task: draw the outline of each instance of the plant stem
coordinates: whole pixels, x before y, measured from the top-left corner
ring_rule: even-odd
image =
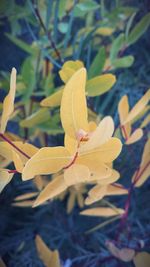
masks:
[[[59,59],[62,64],[63,62],[62,58],[60,54],[60,53],[56,47],[56,46],[53,40],[52,39],[50,32],[47,30],[45,25],[40,14],[37,4],[36,5],[35,0],[32,0],[32,4],[34,9],[35,14],[42,28],[47,36],[51,46],[54,50],[56,55]]]
[[[5,136],[3,135],[5,134],[0,133],[0,137],[5,141],[8,143],[19,152],[24,156],[29,159],[31,158],[24,152],[19,148],[9,139]]]

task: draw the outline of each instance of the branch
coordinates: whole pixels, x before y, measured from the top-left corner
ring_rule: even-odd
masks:
[[[45,33],[48,38],[49,42],[50,42],[50,46],[54,49],[56,55],[59,59],[62,64],[63,62],[61,55],[54,42],[52,39],[50,32],[47,30],[45,25],[40,14],[37,4],[36,5],[35,0],[31,0],[34,10],[36,17]]]

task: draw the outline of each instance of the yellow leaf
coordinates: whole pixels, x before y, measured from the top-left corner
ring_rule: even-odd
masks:
[[[0,142],[0,155],[1,155],[7,159],[11,161],[15,160],[14,159],[13,150],[20,158],[20,159],[24,165],[27,162],[28,158],[21,154],[21,153],[8,143],[6,142]],[[18,148],[26,154],[29,156],[27,157],[32,157],[39,149],[33,145],[31,144],[25,143],[18,141],[14,142],[11,142]],[[21,169],[21,164],[20,166]],[[22,163],[18,163],[20,164]]]
[[[42,179],[42,176],[38,175],[34,178],[33,182],[36,186],[39,191],[41,191],[43,189],[44,185],[44,183]]]
[[[135,250],[133,249],[128,248],[125,248],[121,249],[119,253],[119,257],[122,261],[127,262],[128,262],[132,261],[135,255]]]
[[[92,96],[97,96],[103,94],[108,91],[109,91],[112,86],[113,86],[116,81],[116,77],[112,74],[105,74],[98,76],[87,81],[86,87],[86,91],[88,95],[89,96],[94,97]]]
[[[97,180],[98,184],[103,185],[105,185],[113,183],[117,181],[120,177],[119,171],[118,173],[116,170],[112,170],[112,172],[110,176],[106,177],[103,179],[103,178],[98,180],[98,182]]]
[[[3,104],[3,110],[1,118],[1,123],[0,132],[3,133],[4,133],[7,125],[7,123],[9,119],[9,118],[13,112],[14,110],[14,103],[16,88],[16,70],[17,69],[13,68],[11,73],[10,84],[10,89],[8,94],[5,98]]]
[[[114,31],[114,29],[109,27],[102,27],[98,28],[95,32],[95,34],[99,34],[103,36],[110,36]]]
[[[34,202],[34,200],[23,200],[25,201],[17,202],[12,203],[12,206],[25,208],[28,207],[32,207],[32,206]]]
[[[56,92],[44,99],[40,102],[40,105],[44,107],[51,107],[51,108],[55,107],[60,106],[63,93],[63,90],[64,86],[62,86],[61,89],[57,90]]]
[[[106,195],[117,195],[128,194],[128,190],[123,187],[119,184],[116,184],[112,185],[108,185]]]
[[[76,197],[76,192],[74,191],[73,190],[70,194],[70,195],[67,202],[67,213],[69,214],[72,210],[74,208]]]
[[[39,235],[37,235],[35,241],[38,253],[40,258],[43,262],[45,266],[46,267],[61,267],[59,258],[59,254],[57,250],[53,251],[51,251],[43,241]]]
[[[33,207],[35,207],[50,199],[52,199],[61,193],[66,190],[67,187],[64,180],[63,175],[59,175],[50,182],[39,195],[34,204]]]
[[[115,244],[109,241],[107,243],[107,247],[108,249],[111,253],[113,255],[117,258],[125,262],[129,262],[132,261],[135,255],[135,250],[128,248],[124,248],[120,249],[115,246]]]
[[[122,209],[115,209],[109,208],[102,207],[98,208],[95,208],[87,209],[79,213],[82,215],[91,216],[105,217],[116,216],[120,214],[121,216],[124,212],[124,210]]]
[[[13,173],[9,173],[7,169],[4,169],[0,170],[0,194],[4,188],[12,179],[14,174]]]
[[[140,128],[137,129],[130,135],[125,144],[128,145],[132,144],[138,141],[142,138],[143,134],[143,130]]]
[[[19,155],[14,151],[12,151],[13,155],[13,163],[14,161],[15,168],[18,172],[22,173],[22,172],[24,165]]]
[[[87,162],[86,166],[87,165],[91,163],[89,162],[93,162],[95,161],[101,163],[107,163],[111,162],[120,154],[122,147],[121,141],[118,139],[114,137],[115,138],[112,138],[108,141],[102,145],[97,148],[94,149],[90,151],[82,153],[80,153],[80,159],[83,161]]]
[[[69,167],[69,168],[64,171],[64,179],[67,186],[75,185],[75,184],[88,182],[90,179],[90,172],[87,166],[82,165],[78,164],[73,164],[73,165]]]
[[[127,95],[124,95],[121,99],[118,105],[118,110],[120,121],[120,123],[122,126],[127,117],[129,112],[129,106],[128,99]],[[125,130],[128,137],[130,136],[131,132],[131,126],[128,122],[124,127],[125,127]],[[122,130],[122,129],[121,127],[122,134],[125,139],[124,132]]]
[[[141,253],[137,253],[133,261],[134,261],[135,267],[149,267],[150,265],[150,253],[144,252],[139,252]]]
[[[91,205],[93,203],[102,199],[106,194],[107,190],[107,186],[95,185],[97,186],[95,186],[88,192],[88,196],[85,200],[85,204],[87,205]]]
[[[84,67],[83,63],[81,61],[77,60],[78,61],[68,61],[64,63],[62,68],[59,72],[59,74],[61,78],[64,82],[65,83],[69,81],[69,80],[76,71]]]
[[[87,110],[87,109],[85,93],[86,73],[86,69],[82,68],[75,73],[68,82],[65,87],[64,90],[62,98],[60,112],[62,125],[65,131],[65,133],[71,137],[76,139],[76,136],[79,130],[82,129],[87,132],[88,132]]]
[[[140,126],[140,128],[143,128],[147,126],[150,122],[150,114],[148,114],[143,121]]]
[[[37,192],[32,192],[30,193],[26,193],[18,196],[13,200],[17,201],[24,200],[32,198],[37,195]]]
[[[39,175],[50,174],[55,173],[62,169],[64,166],[68,164],[71,159],[69,152],[63,147],[59,146],[57,147],[46,147],[42,148],[29,160],[27,162],[23,170],[22,175],[22,179],[25,180],[32,179],[35,175]]]
[[[84,199],[82,194],[78,192],[77,195],[77,202],[80,208],[83,208],[84,204]]]
[[[79,148],[79,152],[85,152],[94,149],[99,146],[107,142],[112,137],[114,130],[114,123],[111,117],[109,116],[107,116],[101,121],[96,129],[91,135],[88,141],[83,145]]]
[[[133,120],[145,107],[148,103],[150,99],[150,88],[145,94],[135,105],[129,113],[126,119],[123,124],[125,124]]]
[[[143,166],[145,163],[146,165],[146,163],[150,158],[150,138],[149,138],[146,143],[144,147],[144,149],[142,157],[141,164],[139,165]]]
[[[144,184],[149,177],[150,175],[150,164],[148,161],[148,163],[141,167],[139,172],[138,177],[140,176],[140,177],[136,183],[136,185],[134,186],[139,187]],[[132,182],[133,181],[135,177],[135,173],[132,178]],[[147,166],[146,168],[144,167]]]
[[[4,157],[0,155],[0,169],[7,167],[11,162],[11,161],[4,158]]]

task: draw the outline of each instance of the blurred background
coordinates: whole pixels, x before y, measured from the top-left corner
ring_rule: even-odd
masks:
[[[40,146],[44,144],[54,146],[63,144],[63,134],[58,121],[58,109],[54,107],[55,120],[49,125],[49,113],[44,113],[41,119],[36,117],[35,121],[28,122],[26,118],[39,109],[41,100],[54,93],[59,89],[63,82],[58,73],[67,60],[81,60],[88,71],[88,78],[91,79],[99,74],[110,73],[116,75],[117,80],[112,90],[96,95],[88,100],[89,106],[93,112],[99,115],[112,115],[117,126],[119,122],[117,108],[118,102],[124,94],[128,94],[130,105],[133,106],[148,89],[150,82],[150,58],[149,54],[150,46],[149,38],[150,34],[150,16],[147,16],[139,27],[137,32],[130,34],[132,30],[150,11],[150,0],[100,0],[24,0],[0,0],[0,102],[2,102],[9,89],[9,77],[12,67],[16,68],[18,73],[16,102],[26,107],[21,115],[22,126],[17,123],[20,119],[19,115],[8,124],[8,131]],[[114,234],[117,229],[118,221],[107,225],[101,229],[85,236],[85,231],[104,221],[100,218],[91,218],[79,216],[80,207],[76,204],[68,215],[66,209],[68,198],[73,191],[67,192],[62,201],[58,200],[34,209],[30,207],[18,207],[11,205],[15,197],[21,194],[35,190],[35,184],[31,182],[22,182],[18,175],[4,190],[0,196],[0,254],[8,267],[40,267],[44,266],[37,253],[34,239],[37,234],[41,235],[46,244],[52,249],[58,249],[64,267],[77,267],[134,266],[130,263],[121,263],[117,260],[105,261],[109,254],[104,244],[107,239],[114,239]],[[148,217],[149,211],[149,191],[150,185],[148,181],[133,197],[133,204],[129,218],[129,227],[132,227],[132,238],[130,238],[133,247],[137,245],[139,240],[143,240],[145,249],[150,251],[150,240],[148,235],[150,222]],[[123,185],[128,185],[131,177],[140,160],[140,155],[145,138],[133,148],[135,159],[134,164],[129,164],[130,154],[125,150],[115,164],[116,169],[121,171]],[[122,207],[125,200],[124,197],[113,197],[113,202]],[[42,142],[37,138],[39,131],[42,132]],[[125,245],[128,240],[125,236],[121,238]]]

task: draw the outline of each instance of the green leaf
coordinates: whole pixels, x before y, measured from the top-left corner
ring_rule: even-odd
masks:
[[[23,127],[28,128],[36,126],[36,125],[44,122],[50,120],[50,113],[49,109],[45,108],[43,108],[39,109],[39,110],[28,117],[20,122],[20,126]]]
[[[113,42],[111,47],[110,54],[110,60],[111,62],[117,57],[118,53],[121,49],[125,43],[125,36],[122,32]]]
[[[23,95],[22,100],[25,101],[29,99],[33,92],[36,81],[35,76],[35,71],[33,66],[32,57],[29,57],[24,61],[21,72],[23,81],[25,85],[26,88],[25,89],[23,93]]]
[[[112,63],[115,68],[126,68],[130,67],[133,63],[134,61],[134,57],[132,56],[124,56],[126,57],[119,58],[114,60]]]
[[[86,12],[97,9],[99,6],[95,1],[91,0],[86,0],[76,5],[76,7],[77,7],[82,11],[86,11]]]
[[[82,17],[86,15],[86,13],[93,11],[100,7],[95,1],[90,0],[86,0],[82,2],[77,4],[74,9],[74,16],[77,17]]]
[[[58,28],[60,32],[64,34],[65,33],[68,31],[68,23],[62,22],[58,24]]]
[[[65,16],[66,12],[66,2],[68,1],[64,0],[60,0],[62,1],[59,1],[59,6],[58,13],[59,19],[60,19]]]
[[[108,91],[109,91],[116,81],[116,79],[114,75],[110,74],[105,74],[101,75],[87,81],[86,87],[86,91],[88,95],[89,96],[93,97],[96,96],[101,95]]]
[[[131,27],[135,16],[136,15],[136,11],[135,13],[133,13],[131,17],[129,19],[126,25],[125,34],[125,36],[126,40],[127,40],[129,33]]]
[[[128,39],[127,37],[127,41],[128,45],[130,45],[134,43],[143,35],[150,25],[150,12],[146,14],[135,26],[129,34]]]
[[[35,54],[35,49],[32,48],[31,45],[29,45],[23,41],[15,37],[8,33],[5,33],[5,34],[8,38],[10,40],[16,45],[20,48],[26,52],[30,54]]]
[[[100,74],[104,66],[106,57],[105,48],[103,47],[101,47],[98,52],[93,61],[90,67],[88,74],[89,78],[92,78]]]

